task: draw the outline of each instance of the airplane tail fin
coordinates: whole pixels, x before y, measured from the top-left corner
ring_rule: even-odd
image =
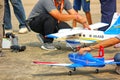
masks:
[[[112,21],[110,26],[105,32],[105,34],[112,34],[117,35],[115,34],[120,34],[120,14],[116,13],[114,13]]]

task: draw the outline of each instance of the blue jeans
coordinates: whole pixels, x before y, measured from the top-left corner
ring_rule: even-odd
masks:
[[[10,1],[13,7],[14,13],[19,22],[19,28],[21,28],[25,27],[25,22],[26,18],[25,13],[21,0],[5,0],[5,11],[4,22],[4,26],[6,30],[12,29],[11,16],[11,14],[9,2]]]
[[[90,10],[90,1],[87,2],[86,0],[74,0],[73,8],[76,10],[81,10],[81,6],[83,10],[85,12],[89,12]]]
[[[101,22],[108,23],[110,25],[97,29],[103,31],[104,31],[110,26],[113,16],[116,11],[116,0],[100,0],[101,6],[101,16],[102,14],[101,18]]]

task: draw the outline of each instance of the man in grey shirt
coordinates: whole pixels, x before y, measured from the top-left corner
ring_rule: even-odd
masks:
[[[45,35],[46,35],[57,32],[59,29],[68,28],[73,28],[71,27],[66,23],[64,21],[76,20],[78,22],[82,24],[84,28],[86,28],[90,29],[88,23],[87,25],[87,21],[85,17],[83,17],[80,15],[73,9],[69,0],[39,0],[32,10],[28,18],[28,22],[31,29],[35,32],[39,33],[38,38],[39,36],[40,41],[41,39],[44,44],[40,47],[43,49],[47,50],[51,50],[56,49],[53,44],[52,45],[53,39],[51,38],[46,38]],[[67,13],[62,13],[63,8]]]

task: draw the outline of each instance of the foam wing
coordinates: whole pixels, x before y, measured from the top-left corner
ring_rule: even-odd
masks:
[[[92,40],[80,40],[81,43],[94,43],[98,41]]]
[[[81,29],[61,29],[57,32],[59,33],[55,33],[47,35],[46,36],[46,37],[51,38],[60,38],[70,36],[76,34],[78,34],[82,31],[78,31]]]

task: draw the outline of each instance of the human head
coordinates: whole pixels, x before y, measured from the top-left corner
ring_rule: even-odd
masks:
[[[58,2],[63,1],[61,0],[55,0]]]
[[[63,1],[61,0],[54,0],[58,3],[61,3]]]

